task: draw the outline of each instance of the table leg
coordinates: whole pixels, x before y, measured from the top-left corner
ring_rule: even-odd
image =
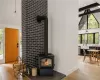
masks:
[[[98,52],[97,57],[97,61],[99,67],[99,56],[100,56]]]
[[[92,60],[92,54],[90,52],[90,64]]]

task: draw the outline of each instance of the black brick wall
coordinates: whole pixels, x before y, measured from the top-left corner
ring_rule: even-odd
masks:
[[[30,66],[33,67],[38,65],[37,58],[37,54],[43,54],[44,48],[44,22],[40,23],[38,23],[36,19],[37,15],[45,15],[46,17],[47,13],[47,0],[22,0],[22,56],[24,63],[25,63]]]

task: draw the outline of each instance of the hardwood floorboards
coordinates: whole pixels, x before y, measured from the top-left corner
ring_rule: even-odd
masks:
[[[4,64],[0,65],[0,80],[31,80],[29,78],[25,77],[24,78],[20,76],[18,79],[14,76],[13,65],[11,64]]]
[[[83,62],[83,57],[78,56],[80,57],[77,59],[79,59],[78,63],[79,69],[68,76],[63,80],[100,80],[100,66],[97,65],[99,64],[89,63],[89,59],[87,58],[85,62]],[[1,65],[0,66],[0,80],[17,80],[14,76],[13,68],[11,67],[13,67],[12,64],[3,64]],[[18,79],[19,80],[30,80],[30,79],[26,77],[24,78],[20,77],[20,79]]]
[[[98,66],[98,64],[94,62],[90,63],[88,58],[84,61],[86,62],[83,62],[83,58],[84,57],[80,56],[77,58],[79,59],[78,63],[79,69],[68,76],[63,80],[100,80],[100,66]]]

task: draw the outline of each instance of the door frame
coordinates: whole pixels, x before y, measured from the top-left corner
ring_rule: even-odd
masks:
[[[5,31],[6,28],[13,29],[19,30],[18,31],[18,45],[20,42],[20,29],[11,27],[5,27],[4,30]],[[7,34],[4,33],[4,63],[6,63],[6,54],[5,49],[6,51],[5,46],[5,35]],[[18,56],[20,56],[20,46],[19,44],[18,51]]]
[[[0,24],[0,29],[3,29],[4,30],[3,39],[3,60],[0,60],[0,64],[4,64],[5,62],[5,28],[7,28],[18,29],[19,40],[19,44],[20,42],[20,31],[22,34],[22,32],[19,28],[7,27],[2,27]],[[20,44],[19,46],[18,50],[19,50],[18,54],[20,57]],[[5,25],[4,24],[4,26],[5,26]],[[21,53],[21,55],[22,55],[22,54]]]

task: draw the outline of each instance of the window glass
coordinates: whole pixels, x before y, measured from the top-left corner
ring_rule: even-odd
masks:
[[[0,41],[2,41],[3,37],[3,29],[0,29]]]
[[[99,25],[96,19],[93,14],[91,14],[88,19],[88,29],[98,28],[99,26]]]
[[[0,60],[3,59],[3,39],[4,35],[3,34],[4,32],[3,31],[5,30],[1,29],[0,30]]]
[[[91,34],[88,34],[88,44],[93,44],[93,33],[89,33]]]
[[[85,44],[85,34],[82,34],[82,44]]]
[[[95,44],[99,44],[99,33],[95,33]]]
[[[78,35],[78,43],[81,44],[81,35]]]
[[[100,28],[100,22],[98,27]]]
[[[87,23],[86,21],[82,28],[82,30],[88,29],[87,28]]]

